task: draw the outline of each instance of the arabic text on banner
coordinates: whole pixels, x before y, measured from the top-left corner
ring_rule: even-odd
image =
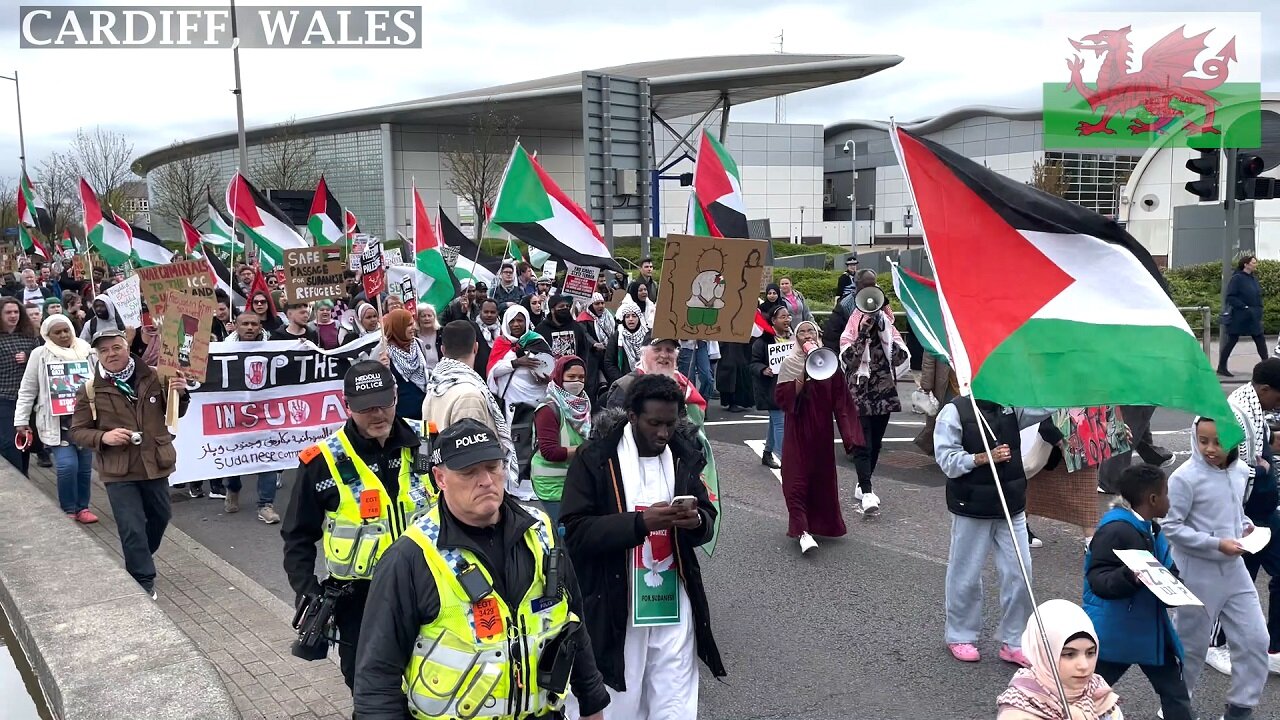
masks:
[[[342,388],[344,375],[351,364],[365,358],[380,340],[380,334],[372,333],[332,351],[325,351],[306,341],[223,342],[209,344],[207,379],[190,390],[190,406],[179,422],[175,442],[179,464],[169,479],[171,485],[207,479],[296,468],[298,453],[332,434],[347,418]]]

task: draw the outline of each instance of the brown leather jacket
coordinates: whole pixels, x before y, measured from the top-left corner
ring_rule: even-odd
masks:
[[[78,391],[70,438],[76,446],[95,450],[94,467],[103,483],[132,480],[150,480],[168,477],[176,467],[176,450],[173,445],[174,438],[165,424],[167,401],[166,386],[153,369],[137,360],[135,372],[136,403],[131,403],[112,381],[102,376],[96,368],[93,382],[97,415],[95,420],[84,386]],[[117,427],[143,433],[141,445],[108,446],[101,441],[106,432]],[[180,394],[179,415],[186,413],[189,402],[187,393]]]

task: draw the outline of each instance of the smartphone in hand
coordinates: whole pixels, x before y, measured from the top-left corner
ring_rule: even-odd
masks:
[[[677,496],[671,501],[670,506],[679,508],[683,511],[695,511],[697,508],[697,500],[695,496],[687,495]]]

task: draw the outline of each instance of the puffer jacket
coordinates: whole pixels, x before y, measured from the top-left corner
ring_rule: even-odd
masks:
[[[176,450],[173,445],[174,438],[165,423],[168,395],[165,384],[153,369],[140,362],[135,362],[135,385],[137,401],[132,402],[107,378],[99,372],[78,391],[71,429],[71,442],[79,447],[95,451],[94,467],[103,483],[167,478],[176,468]],[[142,438],[140,445],[127,444],[122,446],[106,445],[102,440],[106,432],[118,428],[141,432]],[[185,392],[179,394],[179,417],[187,411],[190,397]],[[94,391],[94,401],[88,400],[87,389],[91,384]],[[92,413],[96,406],[96,420]]]

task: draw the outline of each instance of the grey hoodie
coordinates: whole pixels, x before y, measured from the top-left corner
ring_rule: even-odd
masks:
[[[1219,539],[1238,539],[1243,536],[1247,521],[1243,509],[1243,496],[1248,475],[1248,467],[1237,460],[1224,470],[1210,465],[1200,453],[1192,426],[1193,436],[1191,440],[1191,458],[1169,477],[1170,510],[1161,525],[1171,545],[1175,561],[1181,567],[1186,568],[1185,558],[1194,558],[1226,564],[1240,562],[1240,558],[1225,555],[1218,550]]]

